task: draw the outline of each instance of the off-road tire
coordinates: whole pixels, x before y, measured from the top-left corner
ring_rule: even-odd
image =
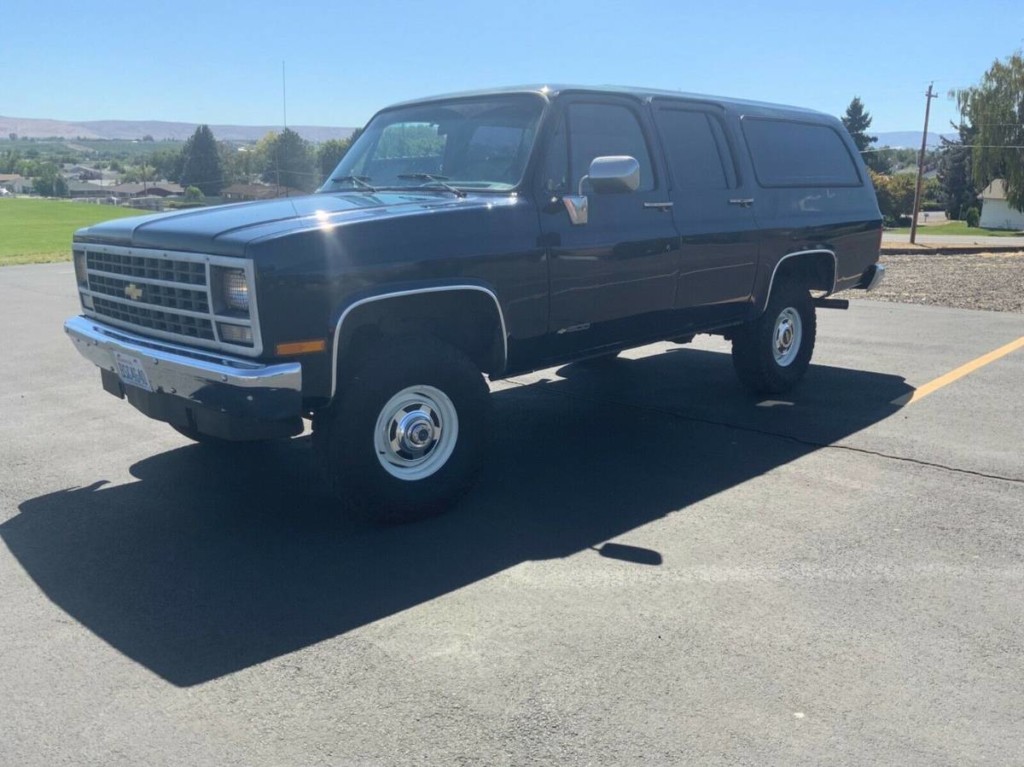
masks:
[[[732,357],[735,370],[742,384],[753,392],[779,394],[789,391],[802,380],[810,363],[816,338],[816,313],[809,292],[799,283],[787,282],[775,286],[763,315],[738,329],[732,337]],[[781,321],[787,321],[791,330],[796,325],[800,329],[793,343],[798,344],[797,348],[783,347],[778,336]],[[780,356],[779,349],[784,348]]]
[[[313,447],[329,488],[349,512],[376,522],[393,524],[411,522],[433,516],[450,508],[472,484],[482,464],[490,428],[491,402],[487,387],[478,368],[458,349],[428,337],[393,342],[360,362],[353,375],[344,380],[331,407],[313,417]],[[427,476],[401,478],[384,467],[389,464],[396,473],[416,471],[387,463],[390,455],[387,437],[374,438],[383,422],[385,435],[389,421],[383,409],[392,405],[396,395],[420,391],[454,409],[455,422],[443,424],[439,434],[457,434],[449,456]]]

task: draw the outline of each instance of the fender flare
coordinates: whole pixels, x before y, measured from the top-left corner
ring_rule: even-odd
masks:
[[[833,285],[825,295],[830,295],[834,293],[838,282],[838,259],[835,252],[827,248],[818,248],[814,249],[802,250],[787,254],[778,260],[774,268],[765,293],[758,312],[758,316],[764,312],[770,299],[776,275],[779,268],[787,259],[802,256],[820,254],[826,254],[832,257],[833,261]]]
[[[473,284],[454,284],[401,290],[368,296],[357,300],[347,306],[341,314],[336,325],[332,345],[332,365],[330,399],[332,402],[337,391],[339,350],[342,326],[347,317],[356,309],[367,304],[379,301],[416,295],[444,292],[463,291],[476,291],[489,296],[494,302],[500,324],[502,343],[502,368],[507,367],[508,351],[508,332],[503,310],[495,292],[489,288]]]

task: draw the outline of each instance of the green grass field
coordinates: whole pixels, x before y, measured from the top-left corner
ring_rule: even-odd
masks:
[[[917,231],[919,235],[965,236],[980,237],[986,236],[1003,237],[1021,236],[1021,232],[1009,230],[994,230],[968,227],[964,221],[952,221],[946,224],[936,225],[919,225]],[[906,234],[910,232],[910,227],[900,227],[902,228],[887,229],[886,232],[901,233]]]
[[[11,199],[0,199],[0,266],[70,260],[72,233],[79,228],[107,220],[136,215],[142,212],[117,207],[67,201],[24,198]]]

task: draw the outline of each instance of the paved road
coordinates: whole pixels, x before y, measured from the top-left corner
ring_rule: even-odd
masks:
[[[597,373],[571,366],[494,385],[499,418],[495,459],[471,497],[449,516],[401,529],[378,529],[340,521],[313,475],[306,438],[236,457],[211,455],[99,390],[97,375],[62,336],[59,322],[75,309],[70,265],[0,268],[4,367],[0,397],[0,762],[13,765],[670,764],[1024,764],[1024,350],[1018,350],[907,406],[915,388],[1024,335],[1024,316],[859,302],[848,312],[822,312],[816,364],[795,397],[763,402],[739,392],[721,343],[706,338],[693,347],[649,346]]]

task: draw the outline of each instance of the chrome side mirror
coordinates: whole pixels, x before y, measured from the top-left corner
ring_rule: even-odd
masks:
[[[640,167],[638,162],[633,156],[602,156],[594,159],[590,165],[589,174],[582,179],[580,183],[582,194],[582,182],[588,178],[595,193],[611,193],[632,192],[638,190],[640,183]]]
[[[589,181],[594,193],[619,193],[637,191],[640,183],[640,169],[638,161],[630,156],[602,156],[593,159],[590,165],[589,173],[580,179],[577,195],[566,195],[562,199],[573,225],[585,225],[588,221],[588,198],[583,193],[583,183]]]

